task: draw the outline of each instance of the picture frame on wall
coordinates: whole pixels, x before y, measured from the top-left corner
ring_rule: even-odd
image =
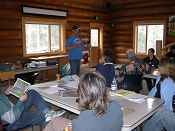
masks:
[[[175,14],[174,16],[170,16],[169,18],[168,25],[168,35],[174,36],[175,38]]]

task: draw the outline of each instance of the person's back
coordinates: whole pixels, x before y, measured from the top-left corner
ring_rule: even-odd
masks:
[[[115,76],[115,68],[113,63],[111,62],[113,61],[111,57],[107,55],[103,57],[104,61],[105,62],[101,62],[103,63],[97,65],[96,68],[96,72],[100,73],[105,79],[106,81],[106,85],[107,87],[111,87],[112,81],[114,80]]]
[[[109,100],[109,92],[107,88],[106,87],[106,82],[104,77],[98,73],[92,72],[94,73],[88,73],[84,75],[80,78],[80,80],[78,88],[78,97],[77,101],[81,110],[79,117],[77,119],[73,120],[72,127],[73,131],[121,131],[121,130],[123,123],[123,117],[120,105],[116,103],[118,102]]]
[[[105,77],[106,81],[106,86],[109,87],[110,87],[113,80],[115,76],[115,71],[114,64],[112,63],[107,63],[103,64],[100,64],[96,66],[96,71],[101,74],[101,75]]]
[[[73,120],[73,131],[121,131],[122,125],[122,114],[121,107],[114,101],[112,101],[108,106],[107,112],[101,116],[96,116],[96,112],[91,110],[86,110],[81,112],[79,118]]]

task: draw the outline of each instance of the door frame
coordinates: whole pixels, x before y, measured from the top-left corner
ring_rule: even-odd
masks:
[[[95,23],[94,22],[90,23],[90,32],[92,28],[97,29],[99,29],[99,53],[101,57],[103,54],[103,32],[104,24],[99,23]],[[91,40],[91,35],[90,38]],[[91,43],[90,44],[91,46]]]

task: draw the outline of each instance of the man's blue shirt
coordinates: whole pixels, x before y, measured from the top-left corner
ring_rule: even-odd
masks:
[[[69,53],[69,60],[78,60],[82,59],[82,55],[83,45],[82,43],[82,47],[73,48],[69,50],[68,55]],[[66,48],[68,46],[75,45],[77,40],[78,39],[80,39],[78,37],[74,36],[70,36],[67,40]]]

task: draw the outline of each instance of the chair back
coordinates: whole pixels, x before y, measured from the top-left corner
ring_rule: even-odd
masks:
[[[125,74],[124,79],[124,83],[125,87],[123,87],[127,90],[138,92],[142,89],[141,84],[141,79],[142,79],[141,75],[135,74]]]
[[[103,76],[105,77],[106,81],[106,85],[107,87],[111,87],[112,82],[115,76],[115,71],[114,64],[103,64],[105,65],[100,64],[98,66],[97,64],[96,71],[98,72]]]

